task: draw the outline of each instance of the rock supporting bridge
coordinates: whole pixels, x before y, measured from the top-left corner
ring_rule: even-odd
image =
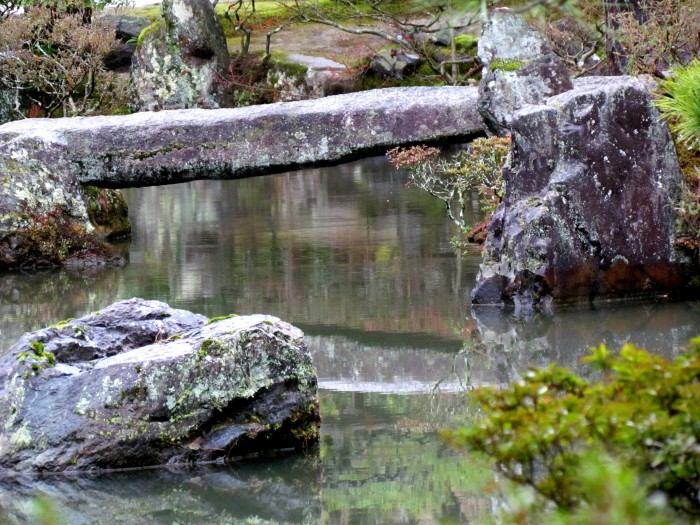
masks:
[[[206,110],[196,109],[138,113],[126,116],[92,117],[19,121],[0,126],[0,152],[18,159],[48,154],[63,161],[63,167],[82,184],[110,188],[171,184],[198,179],[226,179],[283,171],[309,165],[335,163],[351,157],[400,145],[427,142],[459,141],[481,131],[483,127],[476,108],[477,89],[470,87],[418,87],[374,90],[312,100],[230,109]]]

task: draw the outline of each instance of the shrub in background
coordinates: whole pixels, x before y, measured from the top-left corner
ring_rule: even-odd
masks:
[[[672,71],[672,76],[661,83],[662,95],[658,100],[657,104],[676,138],[676,146],[684,177],[684,186],[679,200],[675,205],[679,215],[678,233],[684,246],[697,250],[700,245],[700,60],[695,59],[686,66],[677,67]]]
[[[127,82],[104,68],[104,57],[116,44],[115,29],[99,21],[86,21],[84,12],[73,9],[67,4],[60,8],[38,7],[28,8],[24,14],[9,16],[0,21],[0,86],[10,89],[30,100],[33,105],[29,116],[70,116],[107,113],[127,103]],[[18,114],[18,119],[26,115]]]

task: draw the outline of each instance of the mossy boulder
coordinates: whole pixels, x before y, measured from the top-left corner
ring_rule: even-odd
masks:
[[[120,190],[101,190],[84,188],[76,178],[65,155],[66,144],[50,144],[39,137],[19,145],[10,134],[0,134],[0,246],[0,271],[5,270],[63,266],[78,268],[97,265],[120,265],[124,261],[105,240],[109,238],[128,234],[130,230],[127,205]]]
[[[129,468],[165,464],[226,461],[267,451],[308,447],[317,441],[320,422],[317,393],[317,377],[300,330],[274,317],[262,315],[228,317],[208,323],[206,317],[171,308],[162,302],[133,299],[113,304],[101,311],[25,335],[0,360],[0,467],[21,471],[57,471]]]
[[[162,19],[143,29],[138,38],[131,71],[134,108],[141,111],[168,109],[232,107],[233,103],[232,92],[227,88],[225,80],[229,66],[229,56],[223,31],[209,0],[163,0],[161,7]]]

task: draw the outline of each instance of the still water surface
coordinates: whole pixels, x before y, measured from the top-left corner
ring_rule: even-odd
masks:
[[[0,480],[0,523],[31,523],[36,494],[47,494],[62,523],[304,523],[381,524],[469,523],[495,505],[482,488],[492,477],[482,463],[443,445],[435,429],[466,424],[475,416],[461,391],[472,384],[508,382],[529,365],[546,365],[553,361],[575,367],[589,347],[604,342],[615,348],[628,340],[669,357],[680,352],[690,337],[700,332],[700,306],[694,302],[663,305],[625,305],[567,310],[554,316],[518,317],[492,309],[471,312],[468,297],[481,257],[476,253],[457,258],[449,242],[454,232],[440,203],[417,189],[407,188],[405,175],[394,170],[380,157],[335,167],[234,181],[204,181],[182,185],[127,190],[134,229],[132,238],[122,246],[130,261],[125,267],[86,273],[56,272],[0,275],[0,348],[5,349],[24,332],[99,309],[115,301],[135,296],[159,300],[209,316],[269,312],[302,328],[318,369],[323,423],[320,447],[310,453],[242,462],[232,466],[176,470],[160,469],[95,476]],[[475,201],[472,212],[475,219],[480,215]]]

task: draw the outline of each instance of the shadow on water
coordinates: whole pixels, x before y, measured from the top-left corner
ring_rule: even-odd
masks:
[[[437,428],[469,424],[476,415],[462,391],[476,384],[512,382],[525,368],[557,362],[575,368],[590,348],[604,342],[613,350],[628,341],[670,358],[683,350],[688,340],[700,332],[700,303],[629,305],[564,310],[550,316],[517,317],[491,308],[470,310],[468,295],[480,262],[479,254],[456,258],[449,241],[454,232],[439,201],[405,185],[406,177],[378,157],[340,166],[237,181],[202,181],[185,185],[131,189],[127,192],[134,228],[126,267],[77,273],[64,271],[0,275],[0,349],[5,350],[25,332],[95,311],[117,300],[138,296],[213,316],[235,313],[269,313],[302,327],[318,371],[323,421],[320,446],[311,453],[240,462],[230,467],[205,467],[189,470],[159,469],[95,476],[24,478],[0,477],[0,523],[38,523],[31,507],[36,495],[47,494],[65,523],[337,523],[358,524],[466,523],[491,510],[492,501],[481,489],[491,478],[490,470],[473,457],[449,449],[437,436]],[[470,212],[476,221],[481,214],[476,197]]]

